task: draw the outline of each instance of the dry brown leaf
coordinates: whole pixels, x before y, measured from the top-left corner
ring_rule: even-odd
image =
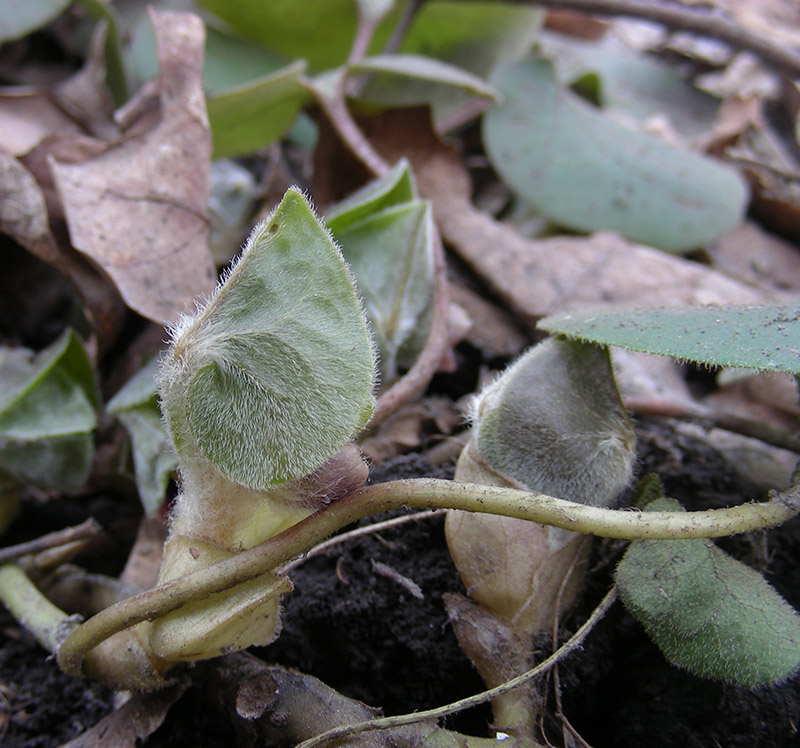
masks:
[[[119,136],[119,129],[113,119],[113,104],[110,93],[105,82],[105,46],[107,25],[104,21],[96,26],[93,34],[89,56],[83,68],[55,89],[54,96],[58,105],[93,136],[107,140],[112,140]]]
[[[190,310],[195,299],[213,291],[216,275],[207,242],[208,224],[206,213],[209,192],[211,144],[202,89],[204,30],[201,20],[192,14],[152,13],[161,71],[160,86],[161,116],[153,128],[125,139],[82,163],[69,164],[52,161],[54,178],[61,197],[73,246],[93,259],[111,277],[128,306],[144,316],[164,325],[176,322],[180,314]]]
[[[486,360],[502,357],[507,358],[516,356],[530,344],[530,338],[521,332],[512,318],[504,310],[465,286],[451,281],[449,288],[450,299],[464,309],[471,320],[472,324],[463,337],[480,351]]]
[[[729,275],[738,278],[747,283],[789,291],[800,291],[800,252],[795,246],[783,239],[769,233],[753,222],[745,222],[720,240],[711,253],[714,266]]]
[[[379,149],[391,163],[404,154],[411,160],[421,194],[432,201],[436,219],[446,243],[462,257],[512,311],[532,329],[540,317],[558,312],[619,305],[644,307],[715,304],[747,304],[788,297],[778,291],[753,288],[689,260],[630,242],[614,234],[602,233],[587,237],[564,236],[539,240],[526,240],[510,227],[477,210],[471,202],[471,180],[462,159],[438,140],[426,124],[425,114],[419,110],[408,110],[377,118],[370,123],[370,130]]]
[[[382,423],[375,432],[361,443],[362,452],[373,463],[378,464],[392,457],[412,450],[420,446],[428,433],[435,429],[436,434],[450,434],[463,420],[462,414],[451,400],[444,398],[431,397],[417,401],[405,403],[391,416]]]
[[[0,93],[0,149],[13,155],[20,156],[31,150],[47,137],[56,133],[82,134],[81,127],[57,105],[49,93],[39,91],[19,92],[16,88],[12,92],[7,88],[4,93]]]
[[[134,695],[121,707],[101,720],[99,723],[76,738],[62,745],[61,748],[136,748],[161,726],[169,709],[184,693],[189,683],[187,679],[155,692]]]
[[[47,208],[46,193],[26,165],[12,156],[0,152],[0,232],[12,237],[20,246],[55,268],[71,282],[81,299],[85,313],[97,335],[100,348],[104,349],[114,338],[121,326],[124,308],[115,290],[80,256],[57,239],[52,230]]]
[[[120,578],[120,582],[139,589],[149,589],[155,585],[157,581],[167,533],[165,522],[159,517],[144,517],[141,521],[138,530],[136,539]]]

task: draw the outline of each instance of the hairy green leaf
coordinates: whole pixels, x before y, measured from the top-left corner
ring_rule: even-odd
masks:
[[[503,103],[491,108],[483,119],[483,137],[489,160],[508,185],[552,220],[579,231],[615,230],[629,239],[674,252],[697,248],[722,236],[741,221],[747,198],[744,182],[735,171],[713,160],[672,146],[650,135],[626,127],[610,119],[558,85],[551,63],[542,59],[530,59],[520,63],[500,66],[491,79],[504,98]]]
[[[324,463],[365,424],[371,414],[374,365],[370,339],[349,272],[338,249],[300,192],[291,188],[270,217],[252,232],[241,258],[203,311],[180,328],[160,374],[163,409],[178,453],[185,460],[207,459],[220,473],[243,486],[260,489],[307,475]]]
[[[96,425],[97,390],[92,366],[80,342],[72,330],[67,330],[48,348],[36,355],[21,349],[0,349],[0,471],[22,484],[48,489],[75,490],[86,481],[94,453],[93,431]]]
[[[119,419],[128,431],[131,439],[135,479],[141,501],[148,515],[156,514],[164,500],[169,479],[177,467],[177,457],[164,427],[158,403],[156,376],[159,358],[153,358],[108,402],[107,409]]]
[[[633,541],[617,568],[616,581],[624,605],[644,626],[648,634],[671,662],[697,675],[750,687],[768,684],[789,677],[800,668],[800,617],[758,573],[725,553],[708,540]],[[683,511],[678,503],[669,499],[660,499],[647,506],[652,511]]]
[[[425,344],[430,327],[430,309],[433,290],[433,228],[429,203],[415,199],[415,189],[407,161],[401,160],[386,176],[371,183],[334,208],[327,221],[356,277],[365,308],[372,324],[380,355],[382,377],[389,380],[395,376],[398,364],[410,364]]]
[[[499,474],[533,490],[587,504],[608,506],[615,500],[630,478],[635,448],[635,436],[616,389],[607,350],[597,346],[560,339],[548,339],[531,349],[479,397],[474,414],[473,438],[478,458]]]
[[[800,373],[800,304],[789,303],[743,307],[687,307],[645,310],[622,310],[556,315],[540,320],[539,327],[550,332],[562,334],[568,337],[711,365]]]

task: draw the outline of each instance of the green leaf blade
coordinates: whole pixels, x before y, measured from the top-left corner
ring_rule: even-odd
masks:
[[[800,617],[758,573],[728,555],[707,540],[678,540],[674,541],[633,541],[617,568],[616,580],[624,605],[644,626],[648,634],[671,662],[699,676],[735,683],[752,688],[788,678],[800,669]],[[651,510],[675,511],[681,507],[673,500],[661,499],[648,506]]]
[[[558,85],[550,62],[542,59],[533,59],[499,68],[491,79],[504,97],[503,103],[488,110],[483,122],[483,140],[491,163],[507,184],[551,219],[573,229],[584,231],[613,230],[630,239],[668,251],[681,252],[710,243],[740,223],[748,196],[744,183],[736,172],[717,162],[673,146],[647,134],[623,126],[604,116]]]
[[[267,77],[207,98],[207,107],[212,137],[214,158],[232,157],[251,153],[275,141],[288,131],[311,96],[300,82],[305,70],[305,62],[299,61]]]
[[[96,425],[97,388],[91,363],[82,345],[72,330],[66,330],[51,346],[34,356],[25,351],[4,349],[0,354],[0,470],[22,485],[34,485],[43,489],[78,490],[88,477],[94,453],[93,431]]]
[[[369,335],[349,272],[337,248],[299,191],[290,190],[269,219],[254,230],[241,259],[206,308],[181,331],[161,373],[161,393],[167,420],[179,454],[190,460],[195,451],[231,480],[251,488],[261,489],[309,474],[327,460],[365,424],[371,414],[374,361]]]
[[[800,305],[796,303],[758,306],[679,308],[640,310],[614,310],[606,312],[555,315],[540,320],[539,325],[542,329],[574,338],[711,365],[800,374]]]

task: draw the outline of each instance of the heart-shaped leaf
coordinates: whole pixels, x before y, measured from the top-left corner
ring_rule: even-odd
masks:
[[[538,326],[552,333],[559,333],[573,338],[711,365],[776,371],[800,374],[800,304],[789,303],[746,307],[689,307],[643,310],[619,309],[606,312],[555,315],[540,320]]]
[[[519,63],[501,66],[490,79],[503,96],[503,103],[491,108],[484,117],[483,135],[488,157],[496,170],[511,187],[553,221],[581,231],[613,230],[632,240],[670,251],[692,250],[718,238],[741,222],[748,194],[743,181],[735,171],[711,159],[678,148],[647,134],[624,126],[607,117],[558,85],[551,63],[542,59],[529,59]]]
[[[196,317],[181,327],[161,372],[161,395],[165,414],[178,454],[186,461],[207,460],[223,475],[244,486],[261,489],[309,474],[339,450],[368,420],[373,404],[374,359],[366,324],[347,268],[341,254],[301,193],[291,188],[270,217],[252,232],[241,258],[206,307]]]

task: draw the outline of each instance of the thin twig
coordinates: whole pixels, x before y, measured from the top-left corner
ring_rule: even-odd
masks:
[[[0,563],[5,563],[19,558],[23,556],[30,555],[85,539],[92,539],[100,537],[104,531],[94,518],[90,518],[79,525],[50,533],[34,540],[0,549]]]
[[[623,16],[643,19],[657,23],[673,30],[683,31],[720,40],[738,49],[750,51],[774,67],[796,78],[800,76],[800,54],[777,45],[770,40],[747,30],[718,10],[704,7],[688,7],[667,2],[657,2],[637,0],[511,0],[521,4],[534,5],[606,16]]]
[[[438,509],[413,513],[370,524],[335,536],[318,544],[301,557],[293,560],[276,570],[276,574],[286,574],[301,565],[307,560],[325,553],[335,546],[367,535],[376,533],[408,523],[443,515],[448,510],[444,509]]]
[[[441,707],[408,714],[371,720],[347,726],[334,728],[299,744],[296,748],[313,748],[330,741],[377,729],[389,729],[424,721],[438,719],[484,703],[516,688],[551,668],[554,664],[579,648],[585,638],[616,600],[616,589],[612,588],[586,621],[564,645],[537,666],[499,686]]]

